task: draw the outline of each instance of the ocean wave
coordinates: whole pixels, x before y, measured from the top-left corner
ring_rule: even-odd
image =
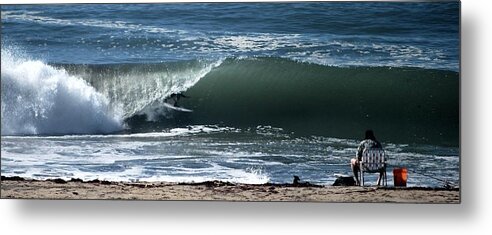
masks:
[[[18,57],[15,52],[2,48],[1,55],[2,59],[1,68],[1,113],[2,135],[25,135],[83,133],[109,133],[123,129],[122,119],[119,115],[117,110],[113,110],[109,104],[109,100],[103,95],[99,93],[85,81],[78,77],[69,75],[65,70],[55,68],[37,60],[31,60]]]
[[[172,115],[161,105],[164,99],[174,93],[184,92],[195,84],[213,69],[219,66],[224,61],[220,59],[216,60],[195,60],[164,63],[148,64],[119,64],[97,65],[54,65],[57,67],[62,68],[72,74],[84,79],[100,92],[110,99],[110,103],[117,108],[122,110],[122,118],[128,118],[137,115],[146,115],[146,121],[155,121],[161,116]]]
[[[71,27],[70,31],[74,35],[67,36],[72,41],[66,41],[55,39],[36,39],[37,45],[61,45],[66,46],[82,55],[78,58],[72,58],[74,63],[91,63],[95,61],[120,60],[135,62],[133,60],[149,62],[174,58],[190,60],[197,58],[217,58],[246,56],[271,57],[278,57],[323,65],[336,66],[384,66],[403,67],[403,66],[459,70],[459,62],[451,52],[445,48],[433,46],[428,39],[416,38],[409,40],[405,38],[361,35],[341,35],[326,33],[293,33],[259,32],[242,32],[229,29],[225,31],[214,31],[197,28],[193,30],[176,26],[162,26],[139,24],[129,19],[125,20],[113,19],[73,18],[58,18],[54,16],[46,16],[42,11],[2,11],[2,22],[19,22],[24,23],[28,26],[40,24],[53,26],[55,32]],[[88,50],[94,50],[99,53],[84,57]],[[102,36],[108,32],[96,28],[111,29],[110,36]],[[87,26],[94,29],[85,29]],[[453,45],[451,41],[446,43]],[[72,44],[75,39],[76,45]]]
[[[370,67],[330,67],[277,58],[248,58],[246,59],[227,59],[219,66],[213,69],[185,92],[193,98],[180,100],[180,105],[193,110],[192,114],[176,112],[171,117],[164,117],[156,123],[145,122],[138,114],[126,120],[130,126],[139,130],[148,130],[158,127],[167,127],[175,125],[204,124],[217,124],[241,128],[254,127],[258,125],[280,127],[286,131],[304,135],[315,135],[348,138],[356,138],[367,128],[374,128],[387,139],[401,143],[432,143],[456,145],[459,138],[459,76],[457,72],[414,68]]]
[[[186,31],[180,30],[171,29],[160,27],[156,27],[144,26],[136,24],[132,24],[124,21],[98,20],[99,19],[63,19],[51,17],[40,15],[44,13],[40,11],[2,11],[1,15],[3,20],[29,21],[34,23],[55,25],[66,26],[84,26],[117,29],[139,31],[146,31],[152,33],[186,33]]]
[[[94,131],[84,125],[78,126],[67,120],[57,124],[67,129],[59,133],[81,133],[88,130],[102,133],[122,129],[122,122],[116,121],[116,125],[105,124],[102,117],[116,117],[112,114],[116,109],[131,133],[143,133],[196,125],[215,125],[246,129],[261,126],[280,127],[284,132],[307,136],[312,135],[343,138],[358,138],[363,130],[370,128],[374,129],[388,140],[399,143],[428,143],[442,145],[457,145],[459,137],[459,73],[451,71],[403,67],[370,67],[362,66],[334,67],[274,57],[243,57],[214,60],[196,60],[149,64],[122,64],[88,65],[64,64],[47,65],[40,62],[36,66],[44,69],[43,76],[56,78],[58,82],[85,81],[81,87],[94,93],[95,100],[86,109],[97,109],[86,113],[98,115],[93,124]],[[35,107],[59,107],[58,100],[47,101],[48,94],[25,102],[31,106],[18,114],[29,119],[2,118],[2,135],[13,134],[8,129],[13,123],[24,128],[30,127],[40,111]],[[192,113],[177,112],[163,106],[164,99],[174,93],[184,93],[192,98],[180,100],[180,105],[193,110]],[[7,75],[3,68],[4,64],[9,72],[13,69],[9,63],[2,63],[2,87],[9,85],[8,80],[19,80],[22,75]],[[17,107],[13,100],[18,95],[2,91],[2,102],[10,102],[6,107]],[[87,104],[81,95],[68,103],[76,105]],[[39,87],[51,91],[50,84],[40,83]],[[47,131],[24,131],[19,133],[39,134]],[[56,117],[42,118],[55,123]],[[2,114],[7,111],[2,103]],[[69,109],[67,113],[78,113]],[[34,115],[25,113],[32,110]],[[37,75],[42,82],[44,77]],[[102,126],[112,127],[105,130]],[[13,122],[7,125],[7,119]],[[285,133],[273,133],[280,136]]]

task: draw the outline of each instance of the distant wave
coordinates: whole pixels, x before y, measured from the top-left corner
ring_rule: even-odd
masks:
[[[98,92],[85,81],[78,77],[69,75],[65,70],[55,68],[37,60],[26,59],[16,56],[15,52],[2,48],[1,55],[1,117],[1,135],[33,135],[56,134],[103,133],[110,133],[123,129],[122,120],[117,111],[110,108],[108,99]]]
[[[123,21],[112,21],[92,19],[87,19],[83,20],[79,19],[62,19],[39,15],[43,12],[35,11],[2,11],[2,19],[7,20],[27,21],[42,24],[46,24],[66,26],[81,26],[98,27],[105,28],[130,30],[139,31],[145,31],[153,33],[183,33],[187,31],[176,30],[159,27],[152,27],[139,25],[135,24],[131,24]]]
[[[52,26],[55,32],[70,26],[74,32],[88,26],[95,34],[102,33],[106,29],[116,30],[111,37],[96,40],[90,37],[80,37],[76,33],[76,44],[51,39],[42,39],[38,43],[46,43],[51,45],[68,46],[73,50],[81,48],[79,57],[73,60],[83,60],[84,52],[96,48],[100,53],[84,58],[88,60],[95,60],[99,54],[106,56],[98,60],[123,60],[127,62],[129,53],[140,61],[151,62],[156,58],[178,58],[182,60],[192,60],[196,58],[253,57],[277,57],[329,66],[387,66],[400,67],[405,66],[414,67],[448,69],[458,71],[460,62],[447,50],[440,47],[429,46],[427,39],[419,38],[412,38],[411,42],[398,42],[402,39],[389,38],[382,40],[383,36],[373,38],[362,35],[346,35],[306,33],[276,33],[254,32],[220,31],[191,30],[172,26],[164,27],[152,25],[144,25],[129,21],[110,19],[74,18],[59,18],[46,16],[43,12],[35,11],[2,11],[2,22],[19,22],[28,26],[41,24]],[[126,33],[132,33],[133,37],[128,37]]]

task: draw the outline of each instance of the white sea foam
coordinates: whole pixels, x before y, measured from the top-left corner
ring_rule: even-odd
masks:
[[[140,83],[136,83],[131,74],[127,77],[120,78],[117,88],[112,90],[101,90],[105,93],[112,93],[117,92],[120,100],[114,100],[123,104],[125,112],[124,117],[130,117],[136,114],[145,114],[148,121],[156,121],[162,116],[166,116],[169,110],[162,105],[163,99],[174,93],[182,93],[194,85],[213,69],[221,65],[224,59],[220,59],[210,62],[203,61],[200,66],[191,66],[184,70],[166,74],[148,74],[140,78]]]
[[[214,125],[194,125],[186,128],[173,128],[168,131],[156,132],[141,133],[123,134],[114,134],[108,135],[104,134],[88,135],[84,134],[70,135],[41,136],[12,136],[6,135],[2,136],[2,140],[20,140],[35,139],[58,140],[64,140],[93,139],[103,139],[126,138],[130,138],[134,139],[143,138],[161,138],[170,137],[191,135],[203,133],[207,133],[208,134],[212,133],[237,132],[235,133],[242,131],[237,128],[225,127],[221,127]]]
[[[66,71],[52,67],[38,60],[30,60],[17,57],[12,50],[1,48],[1,85],[2,91],[1,95],[2,135],[48,134],[107,133],[122,129],[121,119],[116,111],[110,109],[108,99],[97,91],[82,79],[69,75]]]
[[[99,27],[104,28],[119,29],[133,31],[145,31],[151,33],[186,33],[186,31],[180,30],[171,29],[159,27],[147,26],[143,26],[138,24],[134,24],[122,21],[99,20],[95,19],[88,19],[84,20],[74,19],[61,19],[38,15],[43,12],[33,11],[2,11],[2,19],[9,20],[17,20],[33,22],[41,24],[48,24],[68,26],[80,26]]]
[[[208,167],[194,168],[180,167],[179,164],[173,166],[163,167],[154,167],[149,170],[147,166],[141,165],[127,165],[129,160],[152,161],[152,159],[140,156],[141,159],[124,155],[119,157],[114,156],[108,160],[109,156],[102,155],[95,158],[86,158],[82,160],[78,160],[72,156],[70,158],[54,155],[44,155],[40,158],[25,154],[15,154],[9,153],[9,158],[2,158],[5,164],[2,167],[2,175],[9,176],[18,176],[27,178],[40,179],[61,178],[67,180],[71,178],[79,178],[85,180],[92,180],[97,179],[102,180],[136,182],[136,181],[151,182],[161,181],[168,182],[200,182],[217,180],[235,183],[258,184],[268,183],[271,179],[258,167],[253,166],[246,169],[238,169],[226,167],[213,163]],[[186,161],[186,157],[181,158],[185,160],[177,160],[179,161]],[[15,163],[8,159],[14,159]],[[6,170],[15,168],[17,170]],[[160,158],[152,158],[156,160]]]
[[[2,137],[2,175],[40,179],[59,178],[67,179],[76,178],[87,180],[95,179],[132,182],[139,181],[198,182],[213,180],[252,184],[270,182],[281,183],[291,182],[293,175],[300,175],[304,181],[321,184],[331,184],[335,179],[329,175],[336,173],[350,173],[347,163],[354,154],[359,141],[355,140],[319,137],[311,137],[282,140],[271,138],[264,142],[263,138],[242,140],[217,138],[212,141],[202,141],[209,138],[213,139],[212,135],[197,136],[186,134],[200,130],[209,131],[207,127],[196,126],[193,131],[179,128],[164,133],[131,134],[129,139],[124,135],[99,135],[44,137]],[[454,151],[444,148],[438,151],[445,154],[425,153],[428,147],[420,148],[423,152],[410,150],[413,146],[384,143],[391,168],[402,166],[412,170],[408,183],[409,186],[440,185],[440,182],[421,175],[428,174],[456,183],[460,157]],[[177,134],[184,138],[165,138],[166,134]],[[376,180],[376,174],[367,176],[371,182]],[[259,146],[266,146],[267,142],[269,147],[263,150]],[[391,171],[388,169],[388,177],[391,178]],[[209,128],[215,131],[222,128]],[[447,168],[438,168],[445,164]]]

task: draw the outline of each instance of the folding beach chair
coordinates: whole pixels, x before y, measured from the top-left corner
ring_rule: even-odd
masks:
[[[361,186],[364,186],[364,173],[382,173],[382,178],[384,187],[385,186],[387,186],[386,162],[386,157],[385,153],[383,149],[368,149],[363,152],[362,156],[362,160],[360,162],[360,171]]]

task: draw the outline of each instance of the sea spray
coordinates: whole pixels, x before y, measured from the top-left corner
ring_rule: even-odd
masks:
[[[110,107],[108,99],[97,91],[81,78],[69,75],[64,69],[55,68],[40,61],[21,58],[11,49],[2,48],[1,53],[1,113],[2,135],[77,134],[100,133],[110,133],[123,129],[121,118],[117,111]]]
[[[222,59],[210,60],[198,60],[169,62],[165,63],[141,64],[75,65],[57,65],[57,67],[63,68],[70,74],[84,79],[99,92],[105,95],[110,101],[112,105],[117,104],[121,105],[122,115],[124,119],[129,118],[135,115],[145,115],[148,121],[156,121],[163,117],[173,115],[169,110],[164,108],[162,104],[167,97],[174,93],[183,93],[198,82],[202,78],[216,67],[220,66],[223,61]]]

